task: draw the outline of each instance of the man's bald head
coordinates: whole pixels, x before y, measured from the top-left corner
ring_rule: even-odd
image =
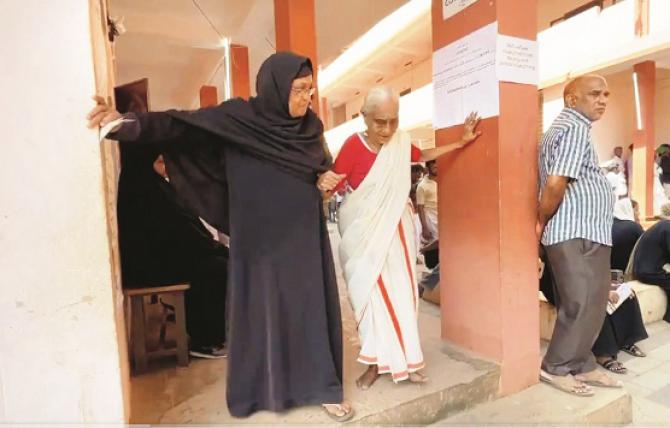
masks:
[[[571,108],[576,110],[583,114],[593,122],[601,118],[605,111],[609,95],[609,92],[605,78],[599,75],[593,74],[577,77],[571,81],[565,86],[563,95],[565,107]]]

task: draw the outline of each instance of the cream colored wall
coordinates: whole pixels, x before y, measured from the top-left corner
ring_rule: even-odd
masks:
[[[416,90],[432,82],[432,58],[430,57],[414,65],[408,70],[397,75],[386,81],[383,81],[378,84],[390,85],[396,92],[400,92],[409,88]],[[353,114],[360,112],[364,98],[366,94],[363,92],[356,97],[346,103],[346,110],[347,120],[351,119]]]
[[[70,0],[66,2],[47,2],[40,0],[0,1],[0,25],[3,37],[0,41],[0,56],[3,60],[0,90],[5,101],[0,104],[0,121],[4,132],[2,164],[0,168],[0,226],[2,289],[0,296],[0,423],[124,423],[124,409],[120,354],[115,321],[112,267],[103,186],[101,152],[96,133],[84,127],[84,116],[92,106],[91,96],[95,88],[88,0]]]
[[[621,146],[625,149],[632,143],[632,139],[636,126],[636,115],[634,93],[632,78],[632,69],[611,75],[606,76],[611,93],[610,100],[605,114],[602,119],[594,124],[592,130],[592,137],[596,150],[601,161],[611,158],[614,147]],[[670,83],[670,71],[658,69],[657,74],[656,109],[656,144],[670,143]],[[544,90],[544,97],[543,132],[547,129],[555,117],[562,108],[562,97],[563,85],[555,85]],[[628,152],[624,150],[626,157]]]
[[[566,13],[590,2],[590,0],[538,0],[538,31],[541,31],[549,27],[551,22],[561,17]],[[605,0],[604,3],[606,7],[612,3],[612,0]]]

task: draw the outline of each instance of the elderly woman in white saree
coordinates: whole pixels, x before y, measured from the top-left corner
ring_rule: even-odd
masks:
[[[357,320],[361,346],[358,362],[369,366],[356,382],[360,389],[368,389],[381,374],[390,374],[394,382],[405,380],[420,383],[428,380],[419,370],[425,366],[417,327],[418,281],[415,266],[417,251],[411,204],[409,197],[411,163],[431,160],[474,141],[480,134],[475,128],[480,120],[474,112],[468,116],[461,141],[432,149],[420,150],[411,144],[410,137],[406,132],[398,130],[398,98],[389,87],[374,87],[367,95],[362,109],[367,131],[352,135],[344,144],[333,167],[331,180],[322,180],[322,192],[346,188],[347,194],[340,208],[338,225],[341,236],[340,255],[349,297]]]

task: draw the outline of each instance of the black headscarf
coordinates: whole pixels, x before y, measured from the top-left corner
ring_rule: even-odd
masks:
[[[248,101],[238,98],[227,101],[216,107],[201,109],[193,112],[171,111],[166,113],[186,126],[186,131],[180,136],[180,140],[189,140],[176,144],[166,144],[164,151],[167,168],[171,181],[188,206],[192,207],[200,216],[223,232],[228,232],[228,195],[225,174],[225,147],[232,148],[269,163],[303,180],[314,183],[319,172],[327,171],[333,161],[324,142],[322,122],[310,108],[303,117],[290,117],[288,104],[293,79],[309,74],[313,68],[310,59],[288,52],[280,52],[272,55],[264,61],[259,70],[256,83],[257,95]]]

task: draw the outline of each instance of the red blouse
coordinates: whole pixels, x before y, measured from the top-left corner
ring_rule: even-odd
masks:
[[[370,150],[360,137],[358,133],[349,137],[343,145],[331,170],[339,174],[345,174],[346,178],[339,183],[335,190],[341,190],[347,184],[355,190],[361,183],[367,175],[376,160],[377,154]],[[411,150],[411,162],[420,162],[421,153],[420,149],[412,145]]]

